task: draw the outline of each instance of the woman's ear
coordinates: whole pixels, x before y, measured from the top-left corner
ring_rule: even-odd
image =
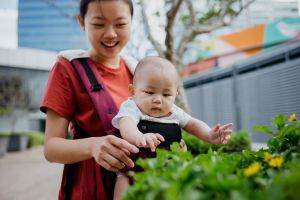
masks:
[[[133,84],[129,84],[128,89],[131,95],[134,95],[134,89]]]
[[[78,22],[79,23],[81,28],[82,28],[83,31],[85,31],[84,20],[80,14],[79,13],[76,17]]]

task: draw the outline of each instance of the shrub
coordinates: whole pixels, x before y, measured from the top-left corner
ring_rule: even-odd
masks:
[[[258,126],[253,129],[270,133],[273,136],[268,143],[269,150],[260,149],[259,151],[244,150],[238,153],[225,153],[220,151],[214,151],[212,146],[206,153],[202,153],[194,157],[190,151],[184,152],[180,151],[179,144],[173,144],[170,151],[157,149],[157,158],[149,159],[138,159],[137,164],[143,167],[146,171],[135,173],[134,176],[135,184],[129,187],[124,197],[124,200],[134,199],[165,200],[179,200],[183,199],[196,200],[208,200],[212,199],[219,200],[242,200],[256,199],[261,200],[268,199],[282,200],[289,199],[294,200],[299,199],[298,189],[300,186],[300,153],[299,136],[300,128],[298,120],[289,122],[281,115],[274,117],[274,125],[277,130],[273,131],[264,126]],[[197,150],[203,147],[188,137],[184,136],[189,147]]]
[[[28,137],[28,144],[27,148],[30,148],[42,145],[44,144],[44,134],[40,132],[29,132],[27,133]]]
[[[242,131],[234,132],[231,134],[231,138],[227,144],[225,145],[213,145],[205,142],[199,139],[194,136],[183,131],[182,135],[189,151],[190,150],[194,156],[200,153],[207,153],[210,148],[213,150],[227,152],[227,153],[236,152],[240,152],[243,150],[252,148],[251,147],[251,142],[250,138],[249,133],[248,131]]]

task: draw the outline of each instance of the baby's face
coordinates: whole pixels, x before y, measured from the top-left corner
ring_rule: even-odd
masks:
[[[169,73],[165,70],[152,70],[139,77],[134,86],[133,87],[133,99],[136,103],[139,108],[143,113],[156,118],[163,117],[170,115],[171,108],[174,103],[177,94],[178,84],[178,78],[173,74]]]

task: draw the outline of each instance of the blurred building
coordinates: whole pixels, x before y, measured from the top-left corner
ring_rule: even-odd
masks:
[[[251,137],[253,142],[266,142],[270,135],[252,131],[253,125],[262,125],[271,126],[272,122],[272,118],[279,114],[283,114],[288,116],[295,112],[298,117],[300,114],[300,78],[300,40],[295,40],[292,42],[284,43],[255,55],[244,61],[235,62],[233,65],[222,68],[216,68],[205,73],[199,73],[185,78],[184,85],[193,116],[204,121],[212,126],[218,123],[225,124],[232,121],[234,130],[246,130],[251,132]]]
[[[243,11],[233,22],[230,26],[220,29],[210,34],[215,36],[227,34],[234,32],[239,31],[248,27],[253,26],[260,24],[267,24],[284,19],[291,18],[295,18],[299,17],[299,4],[298,0],[291,0],[287,1],[279,0],[255,0],[252,4]]]
[[[18,46],[23,47],[40,49],[54,51],[60,51],[65,49],[86,48],[87,44],[85,37],[75,17],[78,12],[78,0],[73,0],[19,0],[18,9]]]
[[[13,123],[15,122],[14,127],[15,131],[27,131],[31,130],[40,131],[44,131],[44,115],[39,110],[39,106],[43,95],[49,72],[51,68],[56,60],[57,56],[55,52],[20,48],[15,50],[0,48],[0,111],[7,109],[11,112],[6,113],[0,112],[0,127],[0,131],[11,131]],[[19,88],[16,88],[16,83],[18,83]],[[22,103],[23,100],[27,102]]]
[[[206,71],[211,69],[220,67],[223,68],[245,60],[256,54],[266,51],[270,48],[283,43],[292,42],[299,39],[300,33],[300,17],[295,18],[289,18],[278,20],[268,24],[260,24],[229,34],[222,35],[193,45],[189,50],[189,55],[192,55],[198,58],[196,62],[193,62],[187,65],[183,72],[183,76],[188,76],[192,74]]]

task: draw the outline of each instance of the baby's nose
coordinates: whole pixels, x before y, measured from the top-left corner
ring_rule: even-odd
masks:
[[[162,99],[160,95],[155,95],[153,98],[153,103],[161,103],[162,101]]]

